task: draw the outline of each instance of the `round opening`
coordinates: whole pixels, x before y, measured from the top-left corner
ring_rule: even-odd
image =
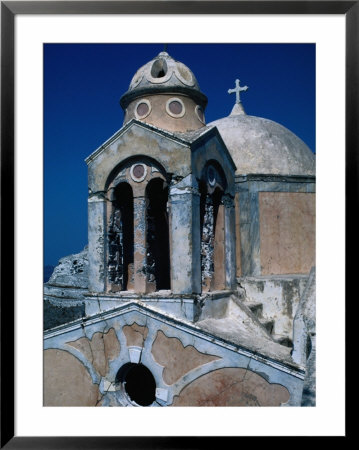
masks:
[[[149,101],[146,99],[141,99],[137,104],[135,108],[135,115],[137,119],[142,119],[146,117],[150,114],[151,110],[151,106]]]
[[[116,378],[116,383],[122,383],[127,394],[132,402],[134,402],[140,406],[150,406],[155,400],[156,384],[153,375],[147,367],[141,364],[127,363],[118,371]]]
[[[178,98],[173,98],[169,100],[168,100],[166,104],[166,110],[169,115],[173,117],[178,118],[183,117],[185,113],[185,107],[182,101]]]
[[[133,170],[133,174],[135,178],[141,178],[144,174],[144,169],[143,165],[139,164],[135,165]]]
[[[177,115],[181,113],[182,111],[182,106],[180,102],[178,101],[173,101],[169,103],[169,108],[172,113]]]
[[[143,116],[147,114],[149,110],[149,108],[147,104],[145,103],[140,103],[137,107],[137,112],[139,116]]]
[[[194,80],[192,75],[189,69],[183,64],[179,62],[177,62],[177,69],[180,76],[186,83],[188,85],[192,85],[194,84]]]
[[[130,171],[130,175],[133,181],[138,182],[138,183],[143,181],[146,177],[147,173],[147,169],[145,165],[141,163],[138,163],[131,166]]]
[[[167,73],[167,64],[165,60],[163,59],[157,59],[153,64],[151,70],[151,76],[154,78],[163,78]]]
[[[197,116],[202,123],[205,123],[205,120],[203,108],[201,106],[197,105],[195,109],[195,111],[197,115]]]

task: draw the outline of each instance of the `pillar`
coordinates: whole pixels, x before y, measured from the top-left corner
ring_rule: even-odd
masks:
[[[133,198],[134,204],[134,228],[135,232],[134,237],[134,291],[137,293],[145,293],[147,292],[146,253],[146,200],[145,196],[138,196]]]
[[[96,292],[104,292],[106,287],[105,267],[106,253],[104,243],[104,239],[106,223],[106,201],[102,193],[91,195],[88,200],[88,250],[89,272],[89,291]]]
[[[233,197],[227,194],[223,196],[223,200],[225,220],[225,284],[227,289],[234,289],[236,285],[236,243],[235,222],[236,224],[234,201]]]
[[[169,195],[170,205],[170,213],[171,217],[170,222],[170,245],[171,253],[170,257],[171,263],[171,284],[172,292],[176,294],[189,294],[201,292],[201,272],[200,249],[200,197],[196,187],[191,186],[192,177],[187,180],[187,185],[181,186],[177,185],[171,186]]]

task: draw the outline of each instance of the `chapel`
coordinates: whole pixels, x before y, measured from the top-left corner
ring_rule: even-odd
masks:
[[[205,118],[207,99],[190,68],[163,51],[137,70],[119,102],[125,114],[122,127],[85,159],[88,169],[88,246],[80,253],[62,258],[44,289],[44,406],[315,406],[315,156],[300,138],[281,125],[268,119],[247,115],[240,96],[248,89],[235,79],[235,87],[227,91],[236,99],[229,116],[207,124]]]

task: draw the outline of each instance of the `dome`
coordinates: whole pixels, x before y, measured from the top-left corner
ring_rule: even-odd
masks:
[[[166,52],[161,52],[152,60],[140,68],[135,74],[131,81],[128,91],[120,98],[120,104],[124,110],[135,98],[147,95],[170,92],[171,93],[177,93],[187,95],[197,102],[204,109],[207,104],[207,97],[201,92],[197,81],[193,73],[187,66],[180,62],[176,61]]]
[[[224,118],[212,122],[207,126],[216,126],[220,133],[237,167],[236,174],[262,174],[285,175],[315,175],[315,156],[306,144],[292,132],[283,126],[273,121],[263,118],[247,115],[240,103],[236,103],[230,115]]]

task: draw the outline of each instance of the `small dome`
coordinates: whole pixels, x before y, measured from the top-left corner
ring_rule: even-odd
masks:
[[[140,68],[136,73],[132,79],[128,91],[120,98],[120,103],[123,109],[124,109],[136,98],[151,94],[166,93],[177,93],[187,95],[194,99],[200,105],[205,109],[207,102],[207,97],[201,92],[197,81],[193,73],[187,66],[180,62],[176,61],[166,52],[162,52],[152,60]]]
[[[234,106],[231,114],[227,117],[212,122],[207,126],[216,126],[220,133],[237,167],[236,174],[262,174],[285,175],[315,175],[315,156],[306,144],[292,132],[280,124],[270,120],[246,114],[240,102]]]

